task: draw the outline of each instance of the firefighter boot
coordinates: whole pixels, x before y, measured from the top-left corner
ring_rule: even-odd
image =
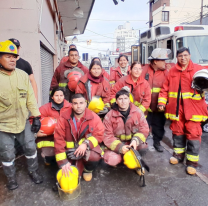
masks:
[[[154,144],[153,145],[158,152],[163,152],[163,148],[160,143],[159,141],[154,141]]]
[[[90,173],[83,173],[83,179],[86,181],[91,181],[92,177],[92,172],[88,172]]]
[[[14,176],[12,177],[7,177],[8,183],[7,184],[7,188],[10,190],[14,190],[18,188],[18,183],[17,185],[16,177]]]
[[[29,172],[29,175],[34,183],[37,184],[39,184],[43,182],[43,178],[42,175],[40,175],[38,170],[31,172]]]
[[[191,166],[187,166],[186,171],[189,175],[195,175],[196,173],[196,168],[195,168]]]
[[[185,155],[185,153],[181,153],[177,154],[174,152],[172,157],[170,159],[170,163],[174,165],[180,163],[178,162],[183,162]]]

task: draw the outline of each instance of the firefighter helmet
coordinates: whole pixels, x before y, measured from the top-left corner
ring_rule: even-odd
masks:
[[[203,69],[198,71],[194,74],[192,84],[192,88],[193,88],[200,91],[208,91],[208,69]]]
[[[123,158],[124,160],[124,164],[130,169],[140,169],[142,167],[140,161],[135,154],[135,152],[133,152],[137,150],[130,149],[129,151],[125,153]]]
[[[57,177],[57,182],[58,182],[61,188],[64,192],[72,194],[75,189],[77,188],[79,179],[79,172],[77,168],[78,167],[71,165],[73,166],[70,166],[72,170],[72,171],[73,172],[69,171],[69,176],[66,176],[62,174],[62,169],[61,169],[57,172],[56,179]]]
[[[101,97],[97,96],[94,96],[90,102],[88,108],[92,111],[96,113],[98,113],[104,109],[104,105],[105,106],[103,101]]]
[[[169,59],[168,55],[172,52],[171,51],[170,49],[159,48],[157,48],[153,50],[150,57],[149,56],[148,60],[167,60]]]
[[[17,47],[9,40],[7,40],[3,42],[0,42],[0,54],[12,54],[16,56],[19,56],[17,52]]]
[[[57,120],[55,118],[51,117],[45,117],[40,119],[41,122],[41,126],[40,130],[42,130],[44,134],[51,135],[54,133],[56,122],[57,124]]]

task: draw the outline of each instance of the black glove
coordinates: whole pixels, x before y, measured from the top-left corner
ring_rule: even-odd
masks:
[[[31,129],[32,132],[37,133],[40,129],[41,126],[40,117],[34,117],[33,120],[32,124]]]
[[[74,154],[74,152],[75,152],[77,148],[73,148],[68,150],[67,149],[66,154],[68,159],[74,160],[78,160],[84,157],[82,156],[84,155],[79,155],[77,158]]]

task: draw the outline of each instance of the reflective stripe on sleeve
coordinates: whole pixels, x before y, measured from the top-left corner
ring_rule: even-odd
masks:
[[[151,93],[159,93],[161,89],[162,88],[158,88],[154,87],[151,89]]]
[[[112,105],[115,101],[116,103],[116,99],[114,98],[113,99],[112,98],[110,102]]]
[[[98,142],[96,138],[92,136],[91,136],[87,138],[90,142],[91,140],[91,142],[95,148],[98,144]]]
[[[40,148],[38,149],[45,147],[54,147],[54,142],[52,141],[42,141],[37,143],[37,148]]]
[[[59,83],[59,87],[66,87],[67,85],[67,83]]]
[[[146,108],[142,105],[140,105],[139,107],[144,113],[146,110]]]
[[[168,113],[165,113],[166,120],[167,119],[179,121],[179,115],[177,118],[176,115]]]
[[[82,138],[78,143],[80,146],[85,140],[85,138]]]
[[[67,157],[65,152],[57,154],[56,155],[56,161],[58,161],[65,160]]]
[[[169,92],[168,95],[170,98],[177,98],[178,93],[176,92]]]
[[[74,142],[66,142],[66,148],[70,149],[68,148],[74,148],[75,146]]]
[[[208,116],[198,115],[192,115],[192,118],[189,120],[197,122],[203,122],[207,120],[208,118]]]
[[[110,107],[110,105],[111,104],[107,103],[106,102],[105,107]]]
[[[167,99],[165,98],[162,97],[158,98],[158,103],[161,103],[166,104],[167,103]]]
[[[122,143],[121,142],[120,140],[116,140],[112,142],[110,146],[111,151],[112,150],[115,150],[118,144]]]
[[[110,84],[115,84],[115,81],[110,81]]]
[[[141,133],[136,133],[132,136],[137,137],[139,137],[140,138],[142,142],[146,142],[146,140],[145,136]]]

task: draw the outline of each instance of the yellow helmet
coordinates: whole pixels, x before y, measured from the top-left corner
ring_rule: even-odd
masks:
[[[78,167],[72,166],[71,165],[72,173],[69,171],[69,176],[62,175],[62,169],[60,169],[57,173],[56,177],[59,184],[61,188],[64,192],[72,194],[75,189],[77,188],[78,184],[79,176],[79,172],[77,168]]]
[[[140,155],[136,155],[135,152],[139,152],[138,151],[131,149],[129,151],[125,153],[123,158],[124,160],[124,164],[130,169],[138,169],[142,167],[142,165],[139,158],[137,157]]]
[[[105,106],[103,101],[101,97],[97,96],[94,96],[89,104],[88,108],[92,111],[96,113],[98,113],[104,109],[104,105]]]
[[[16,56],[19,56],[17,52],[17,48],[16,45],[15,45],[9,40],[7,40],[3,42],[0,42],[0,54],[12,54]]]

